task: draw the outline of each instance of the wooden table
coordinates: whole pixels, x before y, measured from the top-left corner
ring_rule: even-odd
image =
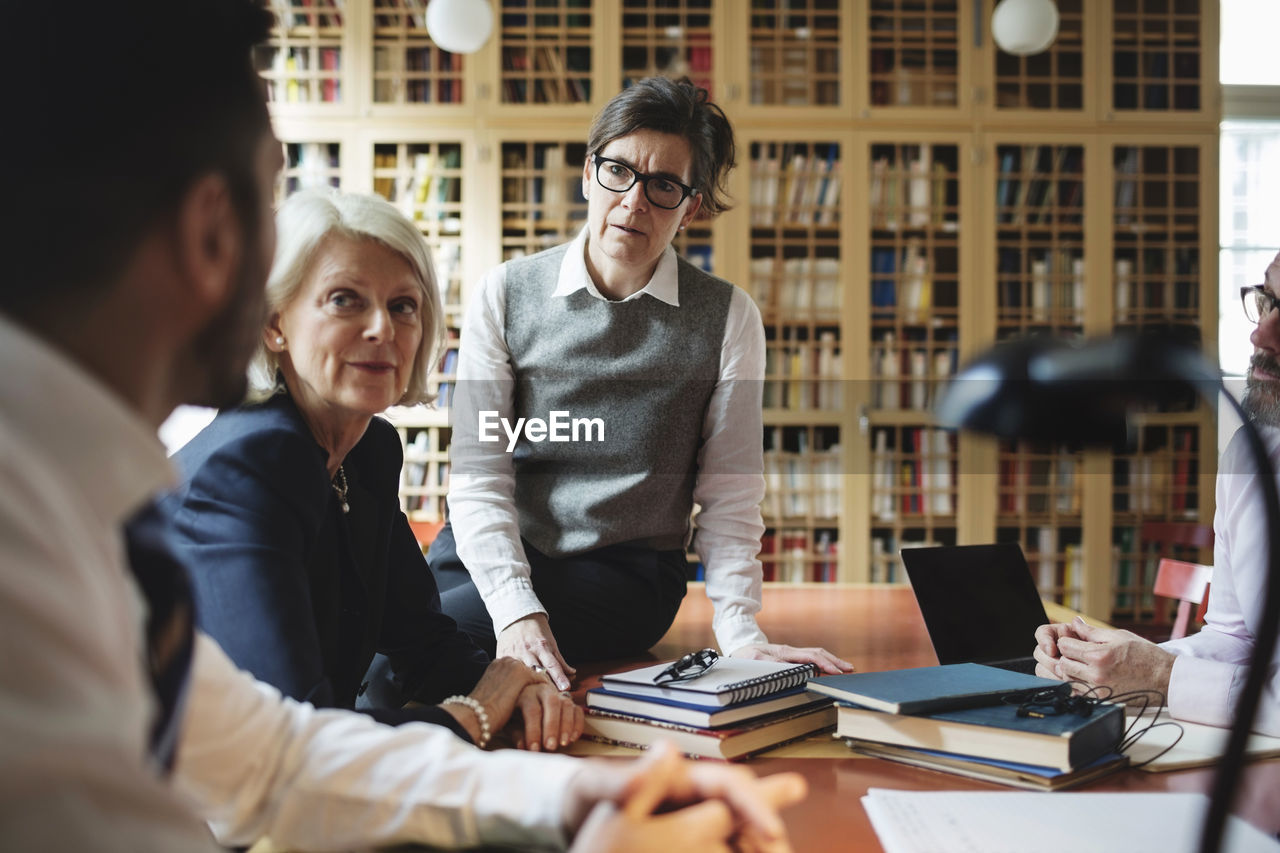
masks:
[[[824,646],[867,672],[937,664],[913,595],[906,585],[772,585],[766,585],[759,622],[771,641],[800,646]],[[783,813],[797,851],[881,850],[860,800],[871,786],[916,790],[1014,790],[1006,787],[853,755],[847,758],[754,758],[745,762],[760,774],[795,770],[807,778],[811,791],[805,801]],[[1280,759],[1250,763],[1233,811],[1270,834],[1280,832]],[[716,645],[710,628],[712,609],[700,584],[693,584],[672,629],[647,657],[634,663],[673,659],[695,649]],[[1076,790],[1208,792],[1214,775],[1211,767],[1165,773],[1124,771]],[[577,694],[598,683],[598,675],[608,668],[582,666]],[[1071,611],[1046,605],[1051,618],[1066,618]]]

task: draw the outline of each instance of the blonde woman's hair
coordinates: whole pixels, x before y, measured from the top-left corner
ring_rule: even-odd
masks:
[[[397,404],[408,405],[431,402],[435,396],[428,392],[428,379],[445,339],[442,307],[435,273],[423,235],[399,210],[379,196],[342,193],[335,190],[305,190],[288,197],[276,213],[277,249],[266,287],[267,316],[275,316],[297,296],[321,243],[332,233],[355,239],[375,240],[403,257],[414,271],[421,291],[420,315],[423,334],[411,369],[408,389]],[[268,350],[261,340],[248,368],[248,402],[260,402],[285,390],[277,354]]]

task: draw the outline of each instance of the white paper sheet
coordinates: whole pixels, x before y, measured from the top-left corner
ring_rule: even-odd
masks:
[[[1161,708],[1157,720],[1159,724],[1142,736],[1126,752],[1134,766],[1143,763],[1177,741],[1174,746],[1154,761],[1139,768],[1149,772],[1159,772],[1213,764],[1224,754],[1229,729],[1174,720],[1182,730],[1180,740],[1178,727],[1163,724],[1172,720],[1166,708]],[[1280,738],[1254,734],[1246,744],[1246,755],[1250,758],[1258,758],[1280,756]],[[1139,729],[1147,725],[1150,720],[1150,714],[1139,718],[1137,725]],[[1129,709],[1126,724],[1132,724],[1137,715]]]
[[[1208,797],[1192,793],[1084,793],[903,791],[873,788],[861,800],[886,853],[1083,853],[1191,853],[1196,849]],[[1226,853],[1277,853],[1280,843],[1236,817],[1230,817],[1222,849]]]

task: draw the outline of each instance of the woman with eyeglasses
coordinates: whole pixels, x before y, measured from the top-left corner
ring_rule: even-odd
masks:
[[[765,349],[761,315],[745,291],[702,271],[676,254],[670,242],[698,216],[710,217],[726,209],[725,184],[736,154],[732,129],[722,110],[691,82],[654,77],[642,80],[614,97],[597,116],[589,132],[581,186],[588,205],[587,225],[570,243],[503,264],[486,275],[474,292],[462,328],[451,450],[450,520],[427,555],[442,592],[442,608],[485,649],[545,668],[559,687],[568,688],[574,662],[634,656],[653,646],[672,624],[686,591],[686,547],[691,540],[703,563],[718,644],[729,655],[815,663],[823,672],[849,671],[853,667],[823,649],[770,644],[755,622],[760,605],[763,477],[761,396]],[[700,507],[695,531],[689,521],[695,503]]]

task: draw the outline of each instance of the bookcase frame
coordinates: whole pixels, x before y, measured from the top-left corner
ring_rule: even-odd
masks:
[[[1085,294],[1068,326],[1085,336],[1108,333],[1116,324],[1117,183],[1116,146],[1185,147],[1195,156],[1196,222],[1178,243],[1194,247],[1199,267],[1180,278],[1199,301],[1179,322],[1198,325],[1202,348],[1211,360],[1217,354],[1217,299],[1218,3],[1214,0],[1115,1],[1061,0],[1064,36],[1042,59],[1000,57],[990,38],[989,23],[995,0],[943,0],[923,6],[911,0],[761,0],[752,4],[724,0],[560,0],[547,8],[558,15],[590,14],[591,69],[588,100],[564,103],[506,104],[501,31],[462,64],[459,103],[374,102],[370,77],[374,66],[373,0],[345,0],[342,34],[341,102],[272,104],[278,134],[286,143],[325,142],[340,145],[339,184],[349,191],[374,189],[374,146],[461,143],[462,282],[465,290],[503,257],[503,145],[566,145],[583,143],[591,119],[622,81],[624,44],[690,48],[686,32],[623,33],[623,13],[711,16],[709,55],[698,55],[699,68],[738,134],[738,165],[728,184],[735,206],[710,222],[697,220],[682,239],[715,274],[752,291],[755,259],[781,254],[784,260],[808,247],[838,258],[839,307],[828,321],[812,308],[777,299],[761,304],[772,350],[802,350],[839,374],[802,366],[800,384],[839,381],[840,406],[765,409],[766,433],[813,442],[839,441],[839,468],[782,446],[774,457],[799,464],[801,500],[790,485],[765,499],[765,515],[775,550],[765,556],[770,577],[850,581],[882,579],[889,561],[873,566],[872,540],[887,531],[906,541],[921,527],[938,542],[987,543],[1015,528],[1027,549],[1037,527],[1050,525],[1064,542],[1078,533],[1080,574],[1070,585],[1057,582],[1043,592],[1102,619],[1113,614],[1117,530],[1148,515],[1113,511],[1117,459],[1098,449],[1072,454],[1070,497],[1045,516],[1009,511],[1000,465],[1012,452],[991,439],[965,434],[948,440],[953,510],[925,520],[878,518],[874,443],[880,430],[900,438],[927,434],[934,426],[928,411],[876,403],[877,330],[930,325],[899,313],[885,321],[873,304],[874,250],[909,240],[909,220],[898,237],[877,226],[871,204],[878,147],[946,146],[949,212],[956,224],[945,287],[953,287],[956,361],[962,362],[992,343],[1000,332],[998,282],[1012,280],[1000,257],[1012,240],[1027,253],[1075,252]],[[824,214],[830,220],[767,228],[757,218],[760,170],[752,151],[773,143],[818,159],[827,143],[839,146],[839,197]],[[1021,226],[998,222],[1002,151],[1077,148],[1083,209],[1075,230],[1047,228],[1052,188],[1037,188],[1038,210]],[[1115,15],[1179,19],[1176,38],[1157,21],[1148,52],[1184,51],[1179,68],[1195,76],[1164,79],[1171,103],[1175,85],[1197,87],[1195,109],[1117,109],[1113,101],[1116,52],[1131,48]],[[1185,474],[1181,511],[1150,514],[1180,521],[1190,499],[1200,522],[1211,520],[1217,445],[1213,412],[1199,405],[1188,411],[1147,413],[1142,422],[1152,436],[1194,432],[1193,452],[1176,447],[1160,457]],[[795,68],[824,66],[821,85],[839,92],[833,103],[762,103],[751,52],[756,47],[796,51]],[[437,455],[448,441],[448,413],[416,410],[391,412],[407,442],[420,429],[430,430]],[[949,92],[931,102],[887,103],[883,68],[908,67],[908,89]],[[800,31],[765,32],[759,14],[790,26],[818,21],[839,49],[835,61],[800,54],[827,42]],[[1024,447],[1028,470],[1056,471],[1060,453]],[[1045,110],[1025,103],[1048,85],[1061,102]],[[436,521],[442,508],[437,492],[413,518]],[[1058,263],[1049,292],[1074,285]],[[942,347],[926,334],[924,345],[897,344],[904,351]],[[505,0],[493,0],[496,26],[502,28]],[[826,274],[798,265],[811,284]],[[894,18],[892,38],[877,16]],[[418,0],[395,0],[402,11]],[[406,36],[420,46],[426,33]],[[552,32],[549,43],[568,43]]]

